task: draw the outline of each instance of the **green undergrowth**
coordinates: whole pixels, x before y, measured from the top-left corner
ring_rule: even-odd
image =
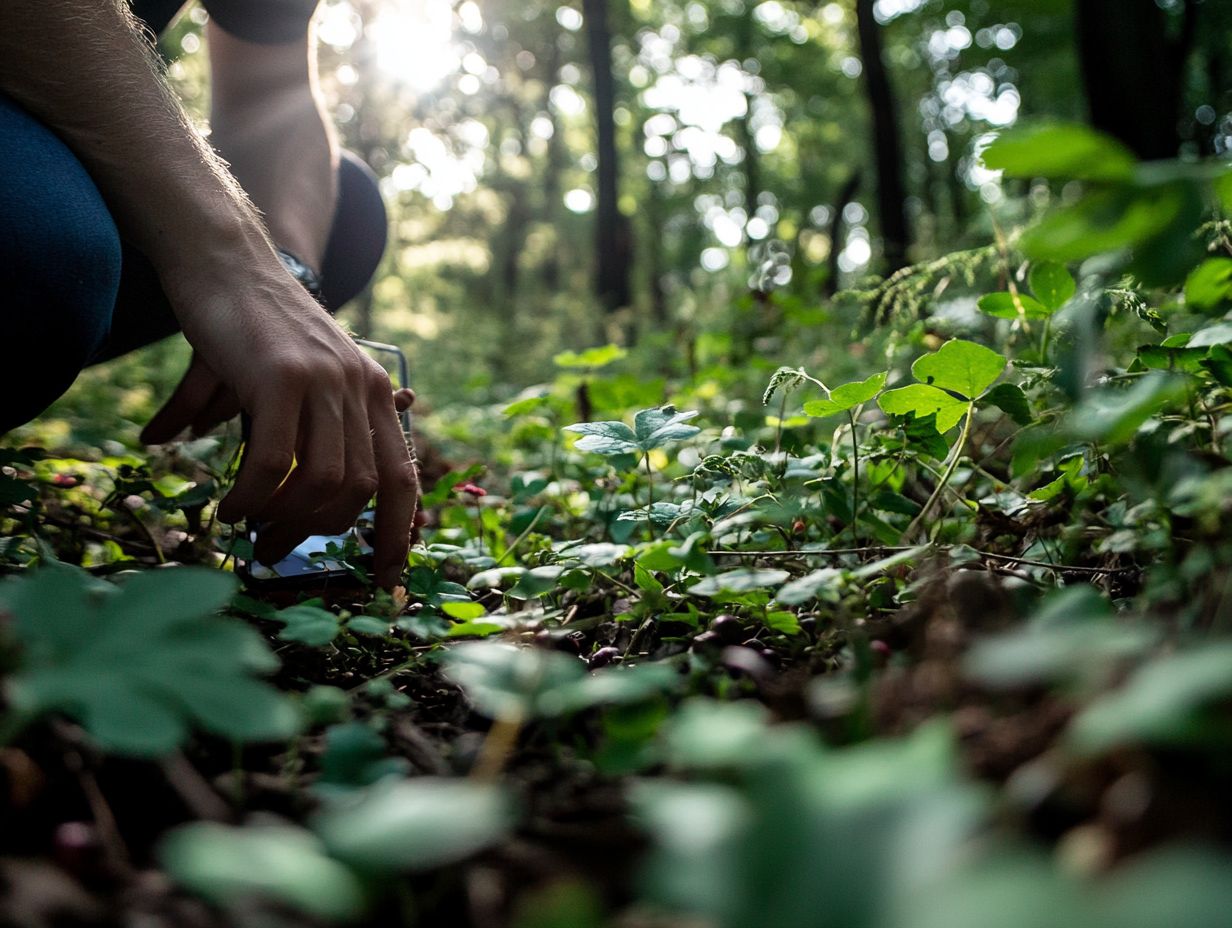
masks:
[[[647,350],[606,346],[558,355],[553,379],[496,403],[442,408],[424,417],[427,520],[399,590],[374,593],[354,548],[336,549],[351,577],[305,595],[242,591],[230,568],[247,547],[212,520],[235,444],[216,436],[149,455],[118,446],[79,456],[13,442],[1,452],[0,631],[3,766],[15,787],[0,797],[0,856],[41,855],[119,907],[135,865],[169,875],[167,896],[225,924],[439,924],[899,928],[979,926],[1199,926],[1232,906],[1232,720],[1232,538],[1226,529],[1232,492],[1232,263],[1219,217],[1232,210],[1232,174],[1213,164],[1138,164],[1112,141],[1076,126],[1048,125],[1006,133],[983,154],[987,166],[1053,197],[1053,205],[983,249],[934,260],[840,298],[823,330],[785,339],[781,357],[704,362],[689,376],[659,375]],[[64,823],[81,818],[101,837],[94,864],[56,854]],[[170,814],[127,794],[136,768],[179,803]],[[64,769],[89,774],[88,802],[60,800]]]

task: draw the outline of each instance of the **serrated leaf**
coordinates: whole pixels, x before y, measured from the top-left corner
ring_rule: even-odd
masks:
[[[1072,298],[1077,290],[1074,278],[1062,264],[1046,261],[1033,264],[1028,275],[1028,283],[1033,294],[1049,311],[1056,311]]]
[[[1006,364],[1006,357],[981,345],[961,339],[950,339],[938,351],[921,357],[914,362],[911,373],[923,383],[956,393],[969,399],[976,399],[999,377]]]
[[[828,399],[814,400],[806,402],[803,407],[805,414],[815,418],[820,418],[846,411],[867,402],[875,397],[883,389],[887,376],[887,372],[880,372],[863,381],[853,382],[841,385],[832,390]]]
[[[762,395],[762,406],[768,405],[776,392],[782,389],[788,393],[808,381],[808,377],[805,371],[800,368],[780,367],[772,376]]]
[[[297,715],[286,697],[250,676],[254,670],[270,670],[278,663],[253,628],[209,614],[235,592],[234,576],[194,567],[154,571],[133,578],[122,588],[99,582],[78,569],[57,564],[45,566],[0,588],[0,599],[15,618],[23,644],[21,667],[10,679],[11,705],[29,718],[57,710],[76,718],[103,749],[140,756],[167,754],[184,744],[191,722],[234,740],[271,740],[292,736],[297,726]]]
[[[684,423],[698,415],[697,411],[678,412],[674,406],[669,405],[655,408],[641,410],[635,416],[634,431],[636,435],[637,447],[645,453],[671,442],[686,439],[698,433],[701,429]]]
[[[340,621],[337,615],[317,606],[302,604],[283,608],[270,616],[271,620],[281,623],[284,627],[277,636],[282,640],[296,642],[311,647],[322,647],[332,642],[337,636],[340,630]]]
[[[986,314],[997,318],[1016,319],[1023,317],[1032,319],[1047,318],[1053,312],[1037,300],[1026,294],[1003,291],[984,295],[978,301],[978,308]]]
[[[957,425],[970,408],[971,404],[957,398],[941,389],[923,384],[912,384],[907,386],[884,392],[878,399],[878,405],[884,412],[894,415],[913,415],[920,419],[932,415],[936,416],[935,427],[938,432],[944,433]]]
[[[574,444],[577,449],[605,455],[630,454],[637,452],[640,447],[637,436],[626,423],[618,421],[604,421],[591,423],[578,423],[564,427],[564,431],[572,432],[584,436]]]
[[[1073,123],[1046,123],[1017,127],[1003,132],[982,152],[982,159],[987,169],[1004,171],[1007,176],[1028,179],[1035,178],[1088,180],[1093,181],[1126,181],[1131,179],[1136,161],[1132,153],[1118,141],[1086,126]]]
[[[1021,387],[1014,384],[1004,383],[995,386],[984,395],[983,401],[1000,409],[1004,412],[1016,423],[1023,426],[1029,425],[1034,421],[1027,398]]]

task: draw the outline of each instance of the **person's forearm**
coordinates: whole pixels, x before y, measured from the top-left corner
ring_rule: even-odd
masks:
[[[260,265],[275,261],[260,219],[216,155],[199,137],[156,70],[148,43],[137,31],[127,5],[117,0],[3,0],[0,4],[0,89],[56,131],[87,167],[111,209],[123,234],[153,262],[164,282],[181,274],[196,276],[218,272],[238,261]]]
[[[319,270],[331,227],[337,192],[337,145],[316,92],[315,55],[309,34],[293,42],[272,45],[250,43],[232,36],[211,22],[207,36],[211,62],[211,141],[262,214],[276,242]]]

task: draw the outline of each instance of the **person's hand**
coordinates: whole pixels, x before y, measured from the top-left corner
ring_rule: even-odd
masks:
[[[187,428],[195,438],[202,436],[237,416],[241,411],[239,401],[234,392],[221,381],[195,353],[188,369],[172,394],[141,432],[141,440],[148,444],[160,444],[173,440]],[[393,396],[396,411],[400,414],[413,407],[416,396],[412,389],[404,387],[394,391]]]
[[[276,262],[264,269],[241,275],[232,270],[227,286],[183,280],[169,281],[166,289],[194,352],[194,360],[179,387],[142,434],[150,442],[167,441],[187,426],[206,428],[239,408],[252,418],[246,453],[234,486],[218,507],[219,518],[227,523],[247,519],[263,522],[254,554],[262,563],[276,563],[310,534],[340,534],[350,529],[373,495],[377,496],[375,535],[375,578],[386,589],[396,584],[405,563],[418,495],[417,473],[397,416],[398,406],[414,399],[409,390],[401,392],[397,405],[388,376],[378,363],[367,356]]]

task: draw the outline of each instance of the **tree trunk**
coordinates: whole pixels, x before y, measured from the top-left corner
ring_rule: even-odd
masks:
[[[1179,36],[1169,37],[1168,16],[1153,0],[1075,0],[1075,25],[1082,77],[1092,126],[1120,140],[1142,159],[1159,159],[1176,157],[1180,143],[1179,124],[1184,66],[1193,44],[1198,15],[1196,0],[1186,0]]]
[[[596,217],[596,292],[604,309],[610,313],[631,303],[629,282],[632,244],[628,221],[619,212],[619,166],[614,115],[615,105],[615,84],[612,68],[610,26],[608,20],[608,0],[583,0],[582,5],[586,24],[593,85],[593,99],[597,137],[598,182]]]
[[[903,152],[897,108],[888,73],[883,60],[880,27],[873,14],[874,0],[856,0],[857,27],[867,95],[872,117],[875,168],[877,172],[877,200],[885,262],[890,273],[905,265],[910,242],[903,171]]]

